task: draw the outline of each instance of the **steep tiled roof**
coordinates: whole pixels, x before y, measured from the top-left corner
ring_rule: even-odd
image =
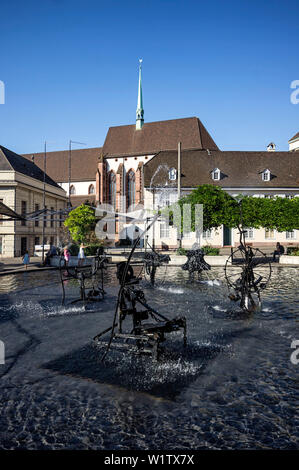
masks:
[[[71,182],[80,181],[95,181],[96,175],[98,160],[102,152],[101,146],[96,148],[78,149],[72,150],[71,155]],[[59,151],[47,152],[46,159],[46,172],[57,182],[67,182],[69,174],[69,150]],[[32,159],[32,155],[34,156],[34,163],[39,167],[43,169],[44,167],[44,153],[34,153],[36,154],[25,154],[24,157],[30,160]]]
[[[95,204],[95,195],[72,195],[71,198],[71,203],[73,207],[76,207],[87,202],[87,201],[92,204]]]
[[[233,187],[263,188],[276,187],[299,188],[299,152],[272,152],[262,151],[258,152],[244,151],[219,151],[188,150],[182,151],[181,158],[181,187],[194,187],[203,184],[210,184],[220,186],[224,188]],[[173,167],[177,168],[177,151],[169,151],[167,152],[160,152],[152,159],[144,165],[144,178],[145,186],[150,186],[151,179],[158,167],[166,164],[169,168]],[[163,170],[155,176],[154,185],[164,184],[163,181],[167,176]],[[215,168],[220,168],[222,177],[219,181],[214,181],[211,177],[211,171]],[[271,181],[268,182],[262,181],[261,172],[268,167],[272,176]]]
[[[293,140],[295,140],[299,138],[299,132],[293,136],[289,141],[290,142]]]
[[[195,117],[187,118],[145,123],[142,129],[136,130],[135,125],[119,126],[109,128],[103,148],[104,155],[109,156],[122,156],[153,154],[163,150],[176,150],[179,140],[182,144],[182,148],[188,148],[211,149],[218,150],[217,146],[199,119]]]
[[[32,162],[22,156],[17,154],[2,146],[0,146],[0,171],[13,170],[17,172],[36,179],[40,181],[44,181],[44,172],[36,165]],[[50,177],[46,173],[45,178],[45,182],[53,186],[59,187],[55,181]]]

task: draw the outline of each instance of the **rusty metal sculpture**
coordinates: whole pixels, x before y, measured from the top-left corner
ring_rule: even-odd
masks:
[[[84,267],[70,267],[65,263],[63,255],[60,258],[59,270],[60,272],[60,277],[62,288],[62,305],[65,305],[65,282],[74,279],[79,281],[80,297],[72,301],[71,304],[82,301],[84,305],[89,302],[99,301],[103,299],[105,294],[104,285],[104,271],[107,267],[108,260],[104,254],[103,249],[98,249],[95,257],[94,257],[92,266]],[[92,287],[88,290],[86,289],[86,280],[91,280]]]
[[[93,337],[96,344],[105,347],[105,351],[102,357],[103,361],[111,348],[128,351],[138,354],[148,354],[157,360],[161,351],[161,344],[165,339],[165,334],[183,329],[184,346],[187,342],[186,327],[186,321],[185,317],[179,317],[170,319],[158,312],[147,304],[144,293],[139,286],[139,278],[134,277],[134,272],[130,263],[135,249],[143,235],[159,217],[155,216],[152,222],[147,228],[135,241],[127,261],[118,264],[117,271],[117,275],[120,285],[112,326]],[[129,331],[123,332],[124,322],[126,318],[131,318],[131,327]],[[105,334],[110,332],[110,337],[106,342],[101,339]]]

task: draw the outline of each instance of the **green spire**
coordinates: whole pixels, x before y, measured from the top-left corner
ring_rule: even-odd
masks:
[[[139,74],[138,93],[138,98],[136,114],[136,129],[140,129],[143,127],[144,121],[143,98],[142,100],[142,59],[139,59]]]

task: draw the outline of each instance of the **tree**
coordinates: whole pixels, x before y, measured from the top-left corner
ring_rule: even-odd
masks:
[[[275,229],[280,232],[284,231],[299,230],[299,197],[291,199],[282,197],[270,198],[262,198],[239,195],[236,199],[231,196],[221,188],[213,185],[202,185],[195,189],[187,196],[178,200],[181,207],[187,203],[191,204],[191,227],[194,232],[195,228],[195,204],[203,204],[203,230],[215,228],[224,225],[233,228],[240,226],[246,227]]]
[[[70,212],[68,217],[65,221],[64,224],[69,230],[74,241],[80,243],[88,243],[92,239],[94,235],[94,231],[96,223],[95,210],[91,207],[83,204]]]

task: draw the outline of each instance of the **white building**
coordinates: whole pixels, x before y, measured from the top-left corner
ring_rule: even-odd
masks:
[[[0,201],[18,214],[26,214],[43,209],[44,173],[32,162],[0,145]],[[0,220],[0,257],[11,257],[23,255],[27,249],[31,256],[34,252],[34,246],[42,244],[42,234],[44,230],[45,244],[57,244],[59,235],[59,230],[62,226],[63,221],[56,221],[54,215],[50,215],[42,220],[20,221],[15,220],[6,222],[2,216]],[[48,209],[55,211],[65,208],[67,203],[66,194],[64,190],[55,183],[48,175],[45,175],[45,204]]]

